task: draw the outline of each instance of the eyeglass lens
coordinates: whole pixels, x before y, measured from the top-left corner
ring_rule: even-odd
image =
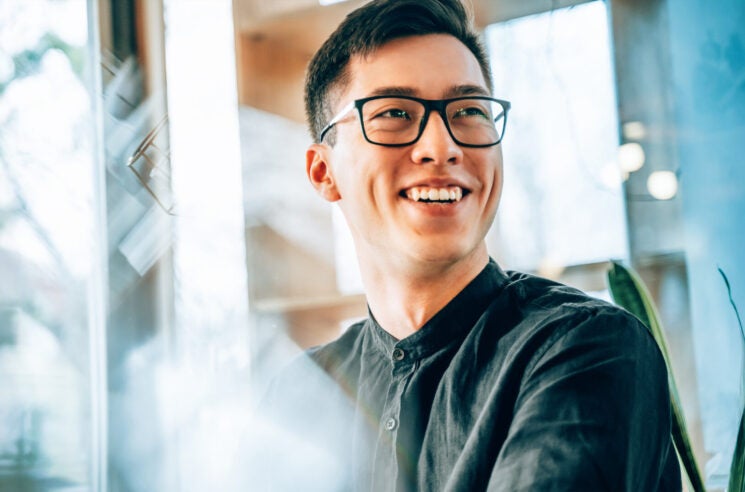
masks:
[[[375,99],[365,102],[361,109],[365,134],[371,142],[391,145],[411,143],[419,137],[421,126],[426,110],[421,102],[409,99],[391,97]],[[490,145],[500,141],[504,126],[504,110],[500,103],[487,99],[471,98],[454,100],[448,103],[445,108],[447,123],[456,141],[467,145]]]

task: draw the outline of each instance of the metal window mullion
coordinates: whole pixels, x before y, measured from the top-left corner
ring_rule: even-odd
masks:
[[[94,155],[92,172],[93,186],[92,207],[94,215],[92,245],[92,266],[87,285],[88,302],[89,377],[91,420],[90,421],[90,490],[94,492],[104,492],[108,490],[108,407],[106,322],[108,309],[108,255],[106,225],[106,173],[105,166],[103,100],[103,84],[101,70],[101,47],[98,0],[87,0],[88,26],[88,86],[91,103],[93,146]]]

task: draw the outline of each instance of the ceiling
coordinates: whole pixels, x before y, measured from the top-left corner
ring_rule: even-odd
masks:
[[[325,39],[350,11],[367,2],[363,0],[349,0],[329,5],[323,6],[316,0],[233,0],[235,25],[240,34],[265,38],[286,43],[289,48],[311,54],[317,50]],[[589,0],[465,0],[468,9],[473,12],[476,25],[482,27],[495,22],[503,21],[554,9],[587,2]]]

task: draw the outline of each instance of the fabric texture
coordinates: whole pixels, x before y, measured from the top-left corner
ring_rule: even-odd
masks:
[[[413,335],[399,341],[382,329],[372,316],[348,329],[337,341],[311,350],[283,373],[268,395],[265,410],[302,445],[327,458],[328,473],[335,474],[333,485],[326,484],[318,490],[393,491],[658,491],[681,490],[678,461],[670,439],[671,418],[665,365],[655,342],[644,326],[626,311],[557,283],[529,275],[503,271],[492,261],[463,291]],[[324,474],[297,474],[304,490],[312,490]]]

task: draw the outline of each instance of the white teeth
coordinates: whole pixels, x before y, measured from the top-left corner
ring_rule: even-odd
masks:
[[[414,201],[420,201],[424,200],[431,201],[460,201],[463,196],[463,190],[457,186],[450,186],[452,187],[440,188],[418,187],[409,188],[406,192],[408,198]]]

